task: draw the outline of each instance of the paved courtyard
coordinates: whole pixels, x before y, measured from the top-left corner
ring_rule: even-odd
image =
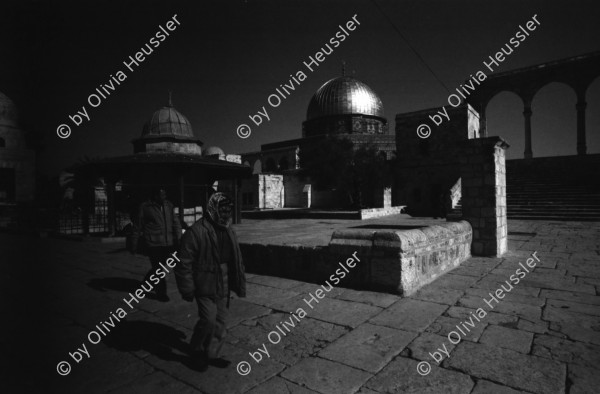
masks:
[[[2,267],[0,281],[3,317],[1,342],[3,358],[0,392],[55,393],[346,393],[597,393],[600,384],[600,223],[509,221],[509,253],[502,258],[473,258],[410,297],[350,290],[337,286],[310,308],[305,302],[321,285],[248,274],[248,298],[232,300],[228,339],[221,352],[233,364],[227,369],[211,368],[202,374],[191,370],[185,348],[197,318],[195,305],[182,301],[177,293],[172,272],[168,277],[171,301],[165,304],[146,297],[128,311],[126,317],[116,322],[117,312],[148,268],[146,258],[129,256],[120,244],[106,244],[0,234]],[[540,261],[511,289],[506,282],[536,250]],[[59,376],[55,370],[59,361],[69,361],[73,370],[68,376]],[[92,346],[87,338],[91,330],[111,333]],[[494,303],[489,295],[503,285],[510,290]],[[252,369],[245,377],[237,373],[236,364],[245,361]],[[85,345],[89,356],[77,352],[78,364],[69,355]],[[291,313],[302,307],[307,315],[296,320]],[[240,226],[240,239],[255,237]],[[488,313],[483,318],[478,308]]]

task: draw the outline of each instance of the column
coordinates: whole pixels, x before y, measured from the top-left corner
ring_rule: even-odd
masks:
[[[524,158],[533,158],[532,151],[531,125],[531,118],[532,114],[531,107],[531,100],[526,100],[523,113],[525,121],[525,143]]]
[[[502,256],[507,250],[506,174],[505,163],[505,151],[508,147],[507,143],[499,137],[489,137],[465,141],[463,155],[461,159],[462,219],[468,221],[473,229],[472,246],[472,254],[480,256]]]
[[[233,186],[233,190],[234,208],[234,217],[233,224],[239,224],[242,222],[241,207],[242,198],[241,193],[241,178],[235,178],[232,180]]]
[[[107,197],[107,212],[108,228],[109,236],[112,237],[116,234],[116,218],[115,195],[115,181],[111,179],[106,183]]]
[[[578,101],[576,105],[577,115],[577,155],[586,155],[586,143],[585,120],[585,112],[587,104],[584,97],[578,97]]]
[[[178,218],[183,229],[187,228],[187,226],[184,220],[185,216],[185,212],[184,211],[185,207],[184,198],[185,189],[184,174],[180,173],[178,177],[178,195],[179,193],[177,204],[178,202],[179,214],[179,218]]]

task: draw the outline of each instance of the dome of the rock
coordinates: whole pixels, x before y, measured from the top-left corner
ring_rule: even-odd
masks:
[[[313,96],[309,104],[307,112],[307,120],[317,119],[321,117],[343,115],[364,115],[382,118],[384,117],[384,113],[382,101],[374,91],[368,86],[362,82],[354,78],[346,76],[342,76],[329,80],[318,89]]]

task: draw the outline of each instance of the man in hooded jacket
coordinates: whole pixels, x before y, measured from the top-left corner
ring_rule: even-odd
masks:
[[[245,269],[236,235],[231,228],[233,202],[226,194],[218,192],[212,195],[207,204],[207,215],[195,223],[187,230],[182,238],[178,255],[180,260],[174,269],[178,288],[184,300],[191,302],[195,298],[198,306],[199,320],[195,326],[190,345],[194,369],[205,371],[209,364],[219,367],[226,367],[230,362],[217,357],[226,332],[226,319],[229,305],[230,291],[234,292],[240,297],[246,297]],[[217,343],[213,345],[213,337]]]

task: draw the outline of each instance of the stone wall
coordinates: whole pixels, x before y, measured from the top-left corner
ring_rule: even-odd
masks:
[[[360,215],[359,219],[363,220],[393,215],[402,213],[406,206],[396,206],[394,207],[373,208],[371,209],[362,209],[359,211]]]
[[[397,166],[393,189],[393,205],[406,205],[408,214],[419,216],[442,216],[441,207],[444,202],[443,198],[457,181],[460,176],[460,158],[462,154],[462,145],[464,141],[479,137],[479,116],[473,108],[467,105],[463,105],[456,108],[447,108],[447,113],[451,120],[445,120],[439,126],[435,126],[428,116],[437,114],[440,108],[431,109],[396,115]],[[422,124],[427,124],[431,126],[431,135],[425,139],[419,138],[416,133],[417,127]]]

